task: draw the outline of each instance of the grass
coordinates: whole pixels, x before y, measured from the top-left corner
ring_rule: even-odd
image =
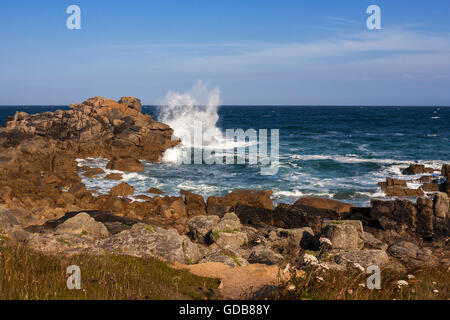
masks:
[[[153,300],[166,299],[209,299],[218,298],[218,288],[220,281],[216,279],[200,277],[185,271],[171,268],[168,264],[157,259],[147,259],[118,255],[79,255],[71,257],[45,255],[21,245],[5,244],[0,247],[0,300],[20,300],[24,299],[41,300],[65,300],[100,299],[105,300],[118,299],[123,300],[127,299],[140,300],[149,299]],[[81,290],[68,290],[66,283],[69,276],[66,271],[69,265],[78,265],[81,270]]]
[[[297,276],[295,272],[291,272],[291,276],[289,281],[281,285],[281,289],[277,299],[351,300],[448,300],[450,297],[450,271],[442,268],[427,268],[423,269],[416,269],[401,272],[387,269],[381,270],[381,289],[369,290],[365,285],[370,274],[367,274],[352,270],[346,271],[331,271],[319,272],[309,269],[304,276]],[[404,280],[408,282],[408,286],[399,288],[397,284],[398,280]],[[415,279],[408,279],[408,275],[414,275]]]
[[[238,258],[232,254],[230,253],[225,253],[227,252],[223,253],[220,255],[230,257],[238,266],[242,266],[242,265]]]

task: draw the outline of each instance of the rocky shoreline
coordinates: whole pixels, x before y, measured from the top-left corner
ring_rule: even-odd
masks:
[[[293,204],[273,204],[270,191],[236,190],[223,197],[205,197],[180,189],[180,196],[164,196],[160,190],[151,187],[146,194],[135,195],[133,187],[124,182],[113,187],[108,195],[93,195],[82,182],[81,176],[95,178],[106,173],[102,168],[79,167],[76,158],[108,158],[107,168],[124,172],[139,172],[145,170],[141,161],[159,162],[164,151],[180,143],[172,138],[173,129],[141,113],[140,100],[132,97],[122,97],[118,102],[97,96],[79,104],[72,104],[70,110],[30,115],[19,111],[0,128],[0,234],[0,243],[6,241],[19,242],[45,253],[70,255],[82,253],[99,254],[111,253],[145,257],[157,257],[176,264],[193,265],[220,263],[238,269],[251,265],[276,266],[281,270],[300,269],[312,265],[318,268],[340,270],[355,269],[363,271],[370,265],[400,269],[423,267],[450,267],[449,229],[450,164],[443,164],[440,174],[422,165],[412,164],[404,170],[405,180],[387,178],[380,186],[388,198],[371,200],[370,207],[362,208],[334,200],[309,197],[299,199]],[[110,173],[103,178],[110,180],[121,180],[121,173]],[[409,175],[422,175],[414,181],[406,180]],[[420,184],[416,189],[408,187],[409,183]],[[133,196],[140,201],[132,201],[128,196]]]

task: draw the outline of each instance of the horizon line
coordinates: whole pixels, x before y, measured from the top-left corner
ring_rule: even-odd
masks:
[[[394,108],[403,107],[418,107],[441,108],[449,108],[450,105],[373,105],[351,104],[338,104],[334,105],[326,104],[281,104],[277,105],[273,104],[223,104],[218,107],[390,107]],[[35,104],[31,105],[23,104],[15,104],[17,105],[9,104],[1,105],[0,104],[0,108],[5,107],[70,107],[70,104]],[[167,105],[149,104],[142,104],[142,107],[167,107]],[[204,106],[203,104],[199,106]]]

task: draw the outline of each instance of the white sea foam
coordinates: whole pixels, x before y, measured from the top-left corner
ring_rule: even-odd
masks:
[[[176,163],[183,156],[183,152],[192,148],[216,150],[222,150],[225,152],[219,152],[214,155],[220,157],[226,156],[229,152],[234,153],[234,148],[245,147],[256,144],[254,141],[228,141],[220,129],[217,125],[219,118],[218,112],[220,105],[220,91],[218,88],[210,89],[208,85],[200,81],[196,83],[192,89],[184,93],[169,91],[166,96],[165,101],[161,103],[160,112],[160,121],[167,124],[174,129],[174,138],[181,138],[181,143],[173,148],[169,149],[164,153],[162,161],[166,163]],[[194,127],[201,123],[201,130],[203,134],[202,141],[193,141],[194,137]]]
[[[419,160],[414,162],[409,160],[400,160],[385,158],[362,158],[356,155],[352,154],[348,154],[346,155],[291,155],[292,159],[305,161],[316,160],[330,160],[341,163],[371,163],[390,164],[394,165],[393,167],[400,172],[400,168],[406,167],[404,166],[412,163],[423,164],[436,170],[439,170],[445,161],[435,160]]]

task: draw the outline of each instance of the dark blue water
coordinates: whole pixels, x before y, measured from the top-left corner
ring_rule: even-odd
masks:
[[[260,174],[260,167],[255,165],[205,165],[147,164],[145,172],[140,174],[134,173],[125,175],[125,180],[136,187],[138,193],[143,192],[151,186],[161,189],[170,194],[178,194],[180,189],[188,189],[205,195],[222,195],[235,188],[262,189],[274,190],[274,201],[291,202],[304,195],[314,195],[342,200],[361,205],[366,205],[370,197],[382,194],[376,184],[387,176],[400,177],[400,170],[411,162],[423,163],[438,169],[443,162],[450,162],[450,108],[421,107],[274,107],[223,106],[219,110],[219,120],[217,125],[221,130],[230,129],[280,129],[280,168],[275,176],[264,176]],[[103,180],[85,179],[88,186],[100,193],[108,191],[112,184]],[[19,107],[20,110],[30,113],[67,109],[67,107]],[[18,107],[0,107],[0,121],[3,123],[5,117],[14,114]],[[157,118],[161,110],[156,107],[144,107],[143,111]],[[90,160],[86,163],[104,166],[106,162],[99,160]]]

